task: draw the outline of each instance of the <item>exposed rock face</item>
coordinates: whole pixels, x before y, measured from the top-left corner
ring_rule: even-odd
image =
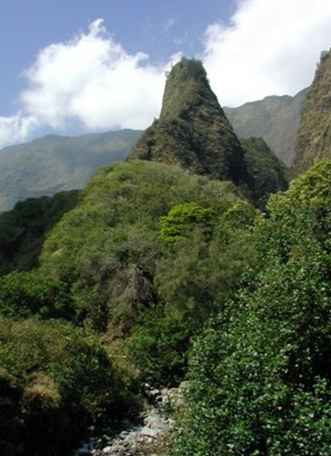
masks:
[[[294,173],[299,174],[305,171],[315,163],[322,159],[331,158],[331,49],[327,52],[322,53],[321,60],[316,72],[315,78],[310,90],[306,98],[299,131],[296,150],[296,158],[294,164]]]
[[[169,164],[177,164],[195,173],[208,175],[216,179],[229,179],[238,184],[246,181],[246,172],[243,149],[209,84],[206,73],[200,61],[184,59],[174,66],[167,79],[160,118],[154,122],[152,126],[148,128],[128,158],[157,161]]]
[[[225,113],[239,138],[262,137],[278,158],[288,166],[292,166],[295,156],[295,146],[302,112],[305,99],[309,89],[304,89],[294,96],[268,96],[262,100],[246,103],[244,105],[234,108],[224,108]]]

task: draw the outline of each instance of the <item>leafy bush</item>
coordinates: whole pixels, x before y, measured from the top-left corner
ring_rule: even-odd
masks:
[[[237,209],[228,209],[220,219],[215,218],[213,231],[209,231],[207,238],[205,226],[193,223],[194,228],[188,238],[177,238],[176,242],[171,241],[171,248],[166,250],[158,262],[154,282],[159,301],[158,306],[143,314],[133,331],[128,343],[130,357],[139,369],[142,380],[158,384],[177,384],[186,372],[188,354],[193,336],[198,335],[207,320],[213,315],[222,310],[226,302],[235,292],[240,282],[243,272],[255,264],[254,246],[250,230],[253,214],[256,215],[255,210],[248,204],[237,203]],[[243,216],[246,210],[251,217]],[[240,216],[234,214],[238,212]]]
[[[168,216],[161,217],[160,228],[160,239],[167,242],[173,242],[177,240],[182,239],[191,235],[194,228],[198,227],[206,233],[211,234],[213,219],[215,223],[216,218],[212,209],[208,209],[201,207],[194,203],[188,203],[184,204],[178,205],[170,209]]]
[[[28,271],[37,265],[42,246],[48,231],[60,220],[64,213],[68,212],[78,204],[80,192],[76,191],[58,193],[52,197],[31,198],[16,204],[13,210],[0,214],[0,274],[3,274],[14,271]]]
[[[269,217],[258,218],[255,230],[256,243],[260,265],[253,281],[240,291],[235,299],[229,302],[220,316],[196,342],[190,364],[190,387],[187,398],[188,407],[183,417],[173,453],[177,455],[270,455],[327,456],[331,443],[330,432],[331,408],[330,404],[331,382],[329,363],[331,352],[331,335],[330,304],[331,300],[330,271],[330,252],[331,162],[318,165],[304,176],[295,181],[287,193],[273,197],[268,207]]]
[[[8,429],[4,435],[1,431],[0,449],[11,448],[14,453],[20,448],[24,455],[47,455],[62,454],[76,444],[81,435],[82,431],[86,431],[87,426],[107,412],[112,413],[112,408],[116,406],[113,413],[118,413],[118,388],[114,382],[112,366],[105,352],[95,337],[68,324],[53,321],[43,322],[28,320],[17,322],[6,320],[0,320],[0,398],[2,415],[11,417],[8,421],[0,419],[0,430]]]
[[[249,177],[249,189],[253,200],[257,207],[261,209],[264,209],[271,194],[286,190],[288,186],[288,171],[284,164],[277,158],[262,138],[250,138],[240,140],[245,151],[245,160]]]
[[[64,216],[51,233],[45,244],[41,260],[43,273],[59,280],[70,282],[74,305],[78,319],[97,329],[113,333],[113,337],[126,335],[131,329],[141,312],[158,302],[158,292],[154,279],[159,262],[169,249],[160,238],[160,218],[169,216],[169,211],[176,207],[184,213],[184,218],[190,218],[188,212],[193,211],[196,219],[203,216],[207,221],[213,212],[220,215],[239,199],[234,186],[228,183],[213,181],[203,177],[189,175],[180,168],[155,163],[133,162],[123,163],[100,171],[88,186],[78,207]]]
[[[36,316],[43,319],[52,318],[57,318],[74,319],[73,303],[71,298],[69,285],[64,282],[60,282],[53,279],[37,270],[32,272],[28,272],[12,273],[0,278],[0,316],[2,317],[15,319]]]

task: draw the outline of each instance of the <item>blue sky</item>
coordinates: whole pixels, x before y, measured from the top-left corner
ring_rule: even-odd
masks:
[[[102,17],[110,33],[131,53],[142,50],[151,56],[154,62],[164,61],[172,54],[179,50],[188,55],[194,55],[202,50],[202,37],[209,24],[218,21],[227,21],[235,9],[235,3],[230,0],[169,0],[165,1],[149,0],[63,0],[48,1],[42,0],[3,0],[1,8],[0,31],[0,43],[8,43],[8,45],[2,45],[0,65],[1,73],[0,95],[1,115],[11,115],[18,109],[14,98],[23,86],[22,71],[29,67],[39,50],[53,43],[69,39],[76,33],[85,29],[96,18]]]
[[[223,106],[235,106],[271,95],[293,95],[311,83],[321,51],[331,47],[331,2],[324,0],[138,0],[3,0],[1,7],[0,28],[1,55],[0,60],[1,79],[0,90],[0,147],[29,140],[46,132],[69,134],[124,128],[145,129],[159,113],[167,73],[182,55],[200,58],[206,68],[212,88]]]

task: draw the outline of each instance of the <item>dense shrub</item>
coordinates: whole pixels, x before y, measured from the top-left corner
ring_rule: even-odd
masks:
[[[331,374],[329,364],[331,352],[331,328],[330,243],[331,162],[325,162],[317,166],[294,183],[286,194],[273,197],[268,207],[269,216],[258,219],[255,232],[260,268],[254,279],[227,305],[217,321],[212,324],[196,342],[190,365],[190,387],[187,398],[188,407],[181,421],[181,430],[177,435],[175,455],[261,455],[276,456],[293,455],[326,456],[329,452],[331,441],[330,427],[331,417]]]
[[[198,227],[207,234],[211,234],[213,224],[214,224],[217,219],[212,209],[206,209],[194,203],[187,203],[185,204],[177,205],[170,210],[168,215],[161,217],[160,228],[160,236],[162,241],[169,242],[173,242],[191,236],[193,230]]]
[[[37,270],[30,272],[11,273],[0,278],[0,317],[19,319],[34,316],[44,319],[51,318],[57,318],[74,319],[75,315],[71,298],[69,285],[64,282],[57,281]]]
[[[196,218],[185,218],[185,231],[191,235],[170,237],[171,247],[164,252],[157,265],[154,282],[159,301],[157,308],[153,308],[142,316],[129,340],[129,354],[141,372],[142,379],[158,384],[177,384],[186,372],[188,354],[193,336],[199,333],[208,319],[222,310],[227,300],[233,296],[240,282],[243,272],[255,265],[255,256],[250,227],[256,215],[255,210],[247,203],[238,203],[223,213],[220,218],[214,217],[212,225],[208,216],[206,224],[197,223]],[[206,237],[206,225],[209,229]],[[165,245],[169,244],[168,236]],[[174,223],[178,226],[176,218]]]
[[[245,151],[245,161],[249,178],[248,178],[250,194],[252,199],[258,208],[265,209],[266,204],[271,194],[286,190],[288,186],[288,170],[284,164],[274,154],[262,138],[253,138],[244,139],[240,140]]]
[[[23,454],[29,456],[62,454],[75,444],[83,431],[106,412],[117,414],[118,392],[113,376],[113,370],[108,357],[96,338],[68,324],[53,321],[43,322],[28,320],[17,322],[6,320],[0,320],[0,393],[1,415],[9,418],[0,420],[0,444],[1,454]]]
[[[26,271],[30,270],[38,264],[38,259],[41,252],[42,246],[48,232],[61,218],[64,214],[72,209],[78,204],[80,192],[76,191],[62,192],[52,197],[30,198],[22,202],[18,202],[12,210],[4,213],[0,214],[0,274],[3,274],[14,271]]]
[[[204,217],[210,224],[211,214],[215,214],[216,219],[221,215],[239,199],[234,186],[228,183],[212,181],[205,177],[189,175],[180,168],[155,163],[131,162],[117,165],[99,172],[87,188],[78,207],[63,217],[46,241],[41,261],[43,273],[59,280],[70,281],[75,310],[79,320],[84,321],[98,330],[109,331],[115,337],[127,334],[143,311],[158,303],[158,290],[154,279],[159,262],[171,247],[164,245],[160,235],[160,218],[163,228],[165,223],[180,224],[179,216],[170,211],[182,212],[188,230],[195,227],[200,229],[202,225],[197,219]],[[194,213],[193,218],[189,215],[190,211]]]

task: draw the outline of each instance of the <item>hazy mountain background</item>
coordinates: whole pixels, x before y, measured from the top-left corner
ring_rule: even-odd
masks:
[[[125,159],[129,152],[140,136],[142,132],[131,130],[120,130],[97,134],[90,134],[77,137],[65,137],[54,135],[49,135],[28,143],[7,147],[0,151],[0,167],[1,171],[0,186],[0,212],[12,208],[17,201],[32,197],[49,196],[61,191],[83,188],[98,167],[108,165],[114,161]]]
[[[298,129],[305,99],[309,89],[304,89],[295,96],[269,96],[259,101],[247,103],[237,108],[225,108],[225,113],[232,124],[237,135],[241,138],[258,137],[262,137],[278,158],[282,160],[287,166],[291,166],[295,157],[295,147]]]

